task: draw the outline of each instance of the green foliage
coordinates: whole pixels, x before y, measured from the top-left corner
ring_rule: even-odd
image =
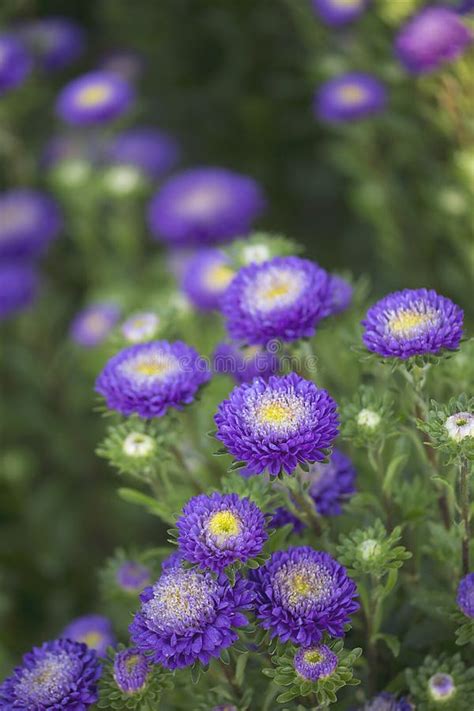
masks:
[[[447,711],[470,711],[474,706],[474,667],[466,667],[459,653],[453,656],[443,655],[438,658],[427,656],[422,665],[416,670],[408,669],[406,674],[410,691],[416,702],[418,711],[433,711],[441,707]],[[441,699],[436,698],[436,694],[433,688],[434,676],[445,673],[451,677],[454,687],[453,693],[449,698]]]

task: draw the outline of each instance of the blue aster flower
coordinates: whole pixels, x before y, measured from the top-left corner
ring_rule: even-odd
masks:
[[[216,492],[210,495],[203,494],[193,498],[184,506],[182,514],[176,524],[179,533],[178,540],[179,548],[185,560],[198,565],[202,568],[208,568],[216,572],[220,572],[229,565],[237,561],[245,562],[261,553],[263,547],[268,537],[265,528],[265,517],[257,505],[247,498],[241,498],[236,494],[223,494]]]
[[[106,151],[108,161],[115,164],[128,165],[138,169],[154,180],[161,178],[176,166],[179,158],[179,148],[176,140],[169,135],[155,128],[147,127],[129,129],[117,135],[108,146]]]
[[[41,711],[45,709],[58,710],[67,709],[86,710],[98,700],[97,683],[101,673],[101,668],[96,653],[85,645],[66,639],[60,639],[45,643],[40,647],[35,647],[23,657],[22,663],[0,686],[0,708],[21,711],[26,709]]]
[[[56,112],[62,120],[71,125],[87,125],[98,124],[110,121],[123,114],[130,106],[133,100],[133,91],[130,85],[116,75],[104,72],[96,71],[84,75],[72,81],[60,93],[56,103]]]
[[[71,621],[63,631],[61,637],[65,639],[69,639],[86,645],[90,649],[95,650],[100,657],[105,656],[108,647],[114,645],[116,641],[110,620],[102,615],[94,614],[89,614],[77,618]]]
[[[31,305],[35,300],[38,290],[38,276],[34,269],[28,265],[13,263],[0,263],[0,321],[6,319]]]
[[[134,694],[140,692],[146,686],[150,668],[147,658],[136,648],[129,648],[117,653],[114,659],[113,670],[113,677],[119,689],[126,694]]]
[[[250,571],[250,577],[253,582],[256,596],[255,607],[255,614],[261,626],[270,632],[271,637],[277,636],[282,643],[289,641],[304,647],[318,644],[325,632],[333,637],[343,637],[344,627],[350,620],[350,615],[358,609],[356,584],[347,576],[346,569],[327,553],[318,551],[308,546],[290,548],[286,551],[278,551],[259,569]]]
[[[457,592],[457,604],[460,609],[467,617],[474,618],[474,572],[467,575],[460,581]]]
[[[220,168],[203,167],[189,170],[170,178],[152,199],[149,209],[149,225],[153,235],[173,246],[188,246],[210,244],[228,241],[237,236],[247,234],[256,218],[261,214],[265,206],[265,200],[261,188],[252,178]]]
[[[150,572],[148,568],[140,563],[128,560],[121,564],[116,571],[116,579],[117,583],[122,590],[131,593],[138,593],[142,591],[144,587],[150,583]]]
[[[235,274],[228,257],[218,249],[204,249],[199,251],[187,261],[182,278],[181,285],[182,290],[191,303],[200,310],[213,310],[219,307],[220,299],[227,289]]]
[[[338,27],[354,21],[367,9],[368,4],[368,0],[312,0],[312,5],[316,14],[329,26]]]
[[[105,302],[90,305],[78,313],[74,319],[70,327],[70,335],[72,340],[79,345],[85,348],[92,348],[102,343],[118,321],[120,317],[120,308],[116,304]]]
[[[28,76],[31,70],[31,59],[25,47],[13,34],[3,33],[0,36],[0,96],[16,88],[22,84]]]
[[[62,225],[62,221],[58,207],[52,198],[40,191],[23,188],[9,190],[0,194],[0,259],[35,258],[43,254],[50,242],[57,237]]]
[[[229,343],[221,342],[216,348],[213,355],[213,368],[216,372],[229,375],[235,379],[237,383],[250,382],[257,376],[266,379],[271,375],[278,373],[280,366],[280,359],[272,344],[268,344],[267,348],[260,346],[244,346],[240,347],[234,343]]]
[[[202,573],[195,569],[184,569],[180,567],[171,567],[165,571],[154,585],[146,589],[141,595],[142,605],[129,629],[134,645],[153,662],[170,669],[188,666],[199,660],[203,664],[207,664],[212,657],[218,657],[222,650],[232,645],[239,638],[235,628],[245,626],[248,622],[243,612],[251,607],[253,596],[250,586],[244,579],[238,577],[233,588],[224,573],[215,578],[209,573]]]
[[[365,704],[360,711],[414,711],[414,707],[403,697],[398,699],[389,692],[382,692]]]
[[[234,339],[251,345],[264,344],[273,338],[290,341],[314,335],[316,324],[329,313],[328,298],[330,279],[329,274],[313,262],[296,257],[277,257],[259,264],[253,263],[239,270],[221,300],[221,307],[229,334]]]
[[[352,300],[353,292],[353,288],[350,283],[343,278],[337,275],[331,275],[327,299],[329,315],[336,315],[346,310],[349,306]]]
[[[396,39],[395,50],[398,57],[408,71],[418,74],[434,71],[446,63],[452,62],[460,56],[473,41],[473,34],[454,10],[444,7],[428,6],[423,9],[406,23],[400,31]]]
[[[104,397],[109,408],[128,416],[135,413],[144,418],[162,417],[170,407],[181,409],[184,405],[192,402],[200,386],[209,380],[210,374],[206,363],[193,348],[182,342],[155,341],[127,347],[109,360],[96,381],[96,391]]]
[[[121,326],[121,330],[126,340],[132,343],[137,343],[151,340],[156,334],[160,324],[160,319],[158,315],[152,312],[138,312],[129,317]]]
[[[334,449],[329,462],[325,463],[316,463],[310,466],[309,472],[303,476],[311,483],[308,492],[313,499],[318,513],[324,516],[334,516],[342,513],[342,506],[356,491],[355,486],[356,472],[351,460],[339,450]]]
[[[387,92],[384,84],[371,74],[352,72],[341,75],[329,80],[318,89],[314,102],[314,109],[315,115],[325,122],[336,123],[359,120],[368,116],[379,113],[385,108],[387,101]]]
[[[245,383],[233,389],[228,399],[221,403],[215,416],[217,427],[217,437],[237,460],[245,462],[249,473],[258,474],[266,469],[274,476],[282,471],[291,474],[299,463],[321,461],[338,433],[337,405],[325,390],[319,389],[313,382],[305,380],[293,372],[283,377],[271,376],[268,381],[256,377],[251,384]]]
[[[293,526],[292,532],[295,534],[301,534],[305,527],[303,522],[288,509],[284,507],[278,507],[274,512],[270,521],[269,526],[271,528],[280,528],[290,524]]]
[[[336,654],[325,645],[316,645],[318,646],[302,647],[296,653],[294,659],[294,666],[298,675],[304,679],[313,682],[329,677],[334,672],[338,665],[338,658]]]
[[[434,290],[420,289],[412,290],[406,289],[388,295],[371,307],[362,323],[364,327],[363,341],[368,349],[384,357],[397,357],[404,360],[416,355],[436,354],[444,349],[455,350],[459,345],[463,332],[463,311],[448,298],[438,295]]]
[[[48,72],[61,70],[72,64],[83,54],[85,47],[85,35],[83,30],[79,25],[68,18],[60,17],[46,17],[23,23],[19,28],[19,34],[25,42],[41,68]]]

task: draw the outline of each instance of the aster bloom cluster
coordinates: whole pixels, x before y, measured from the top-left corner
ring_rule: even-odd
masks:
[[[107,648],[115,643],[115,637],[113,633],[110,620],[102,615],[94,614],[88,614],[80,617],[72,621],[62,632],[61,637],[65,639],[70,639],[76,642],[84,644],[90,649],[95,650],[98,656],[103,657],[107,650]]]

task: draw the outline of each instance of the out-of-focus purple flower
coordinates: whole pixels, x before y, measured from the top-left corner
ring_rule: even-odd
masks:
[[[176,166],[179,158],[179,148],[176,140],[172,136],[154,128],[145,127],[130,129],[119,134],[113,139],[107,148],[106,155],[107,160],[112,163],[132,166],[143,172],[151,179],[155,180],[162,177]]]
[[[39,191],[23,188],[10,190],[0,194],[0,259],[33,258],[40,256],[45,250],[50,242],[57,237],[62,225],[62,220],[57,206],[51,197]]]
[[[150,572],[147,567],[135,561],[126,561],[121,564],[116,573],[116,579],[117,583],[122,590],[131,593],[138,593],[142,591],[144,587],[150,583]]]
[[[96,382],[96,391],[104,397],[108,407],[125,415],[136,413],[142,418],[162,417],[170,407],[179,409],[193,401],[198,390],[210,377],[209,369],[197,351],[183,342],[154,341],[125,348],[108,361]]]
[[[224,253],[216,249],[202,249],[189,259],[183,273],[181,287],[185,295],[194,306],[202,310],[210,310],[217,309],[221,298],[235,275],[229,259]]]
[[[29,265],[13,263],[0,263],[0,321],[5,319],[28,307],[35,300],[38,289],[38,276],[34,269]]]
[[[317,91],[314,101],[314,109],[315,115],[324,121],[331,123],[354,121],[379,113],[385,108],[387,101],[387,92],[384,84],[371,74],[353,72],[338,76],[324,83]]]
[[[122,333],[127,340],[132,343],[137,343],[151,340],[156,334],[160,323],[160,319],[158,315],[152,312],[139,312],[131,316],[122,324],[121,329]]]
[[[398,699],[389,692],[382,692],[365,704],[359,711],[414,711],[412,704],[402,697]]]
[[[98,700],[97,683],[101,673],[101,666],[95,652],[84,645],[64,638],[45,643],[40,647],[35,647],[23,657],[22,663],[0,686],[0,707],[6,711],[15,709],[19,711],[29,709],[33,710],[80,709],[84,711],[93,705]]]
[[[342,513],[342,504],[348,500],[355,492],[355,486],[356,472],[350,459],[339,450],[334,449],[329,462],[311,464],[309,472],[305,475],[310,483],[308,492],[315,502],[316,509],[319,514],[325,516],[334,516]]]
[[[133,83],[140,79],[145,69],[146,63],[144,56],[135,50],[127,49],[113,51],[107,54],[101,61],[99,65],[100,69],[107,72],[114,73],[126,81]]]
[[[350,620],[350,615],[358,609],[356,584],[348,577],[346,570],[327,553],[317,551],[307,545],[273,553],[268,561],[258,569],[250,571],[249,576],[254,583],[256,596],[255,613],[262,627],[270,631],[271,638],[277,636],[282,643],[289,641],[304,647],[319,644],[324,631],[333,637],[343,637],[344,627]]]
[[[146,685],[148,676],[150,671],[150,667],[147,658],[135,648],[129,648],[117,653],[114,660],[113,671],[114,679],[118,687],[123,693],[132,695],[142,690]]]
[[[397,36],[395,44],[395,50],[398,57],[407,70],[416,74],[434,71],[445,63],[453,61],[459,57],[473,40],[473,35],[454,10],[444,7],[428,6],[419,12],[404,25]]]
[[[460,581],[457,592],[457,604],[460,609],[467,617],[474,618],[474,572],[467,575]]]
[[[363,341],[368,349],[384,357],[396,357],[404,360],[416,355],[436,354],[444,349],[455,350],[459,345],[463,332],[463,311],[448,298],[438,295],[434,290],[420,289],[406,289],[388,295],[371,307],[362,323],[364,327]]]
[[[202,245],[228,241],[237,236],[242,236],[247,234],[256,218],[263,212],[265,201],[261,188],[253,179],[221,168],[203,167],[188,170],[169,179],[153,198],[150,204],[148,216],[150,229],[155,237],[175,246]]]
[[[327,25],[336,27],[341,26],[354,21],[366,10],[369,3],[369,0],[312,0],[312,5],[315,12]]]
[[[94,614],[88,614],[75,619],[62,631],[61,638],[68,639],[87,645],[89,649],[95,650],[100,657],[105,656],[108,647],[114,645],[116,641],[113,632],[110,620],[102,615]]]
[[[235,629],[246,625],[248,620],[243,613],[252,606],[253,592],[247,581],[238,576],[233,587],[223,572],[217,577],[191,569],[173,567],[166,570],[152,587],[147,588],[141,595],[142,606],[130,627],[131,638],[136,647],[150,658],[151,662],[172,669],[190,666],[196,661],[206,664],[239,638]]]
[[[180,568],[183,561],[183,556],[181,552],[177,550],[162,561],[161,568],[163,572],[164,572],[173,568]]]
[[[256,377],[267,378],[279,372],[280,360],[278,354],[270,343],[267,348],[260,346],[254,346],[240,347],[234,343],[227,343],[223,342],[218,345],[215,350],[213,356],[213,367],[216,372],[229,375],[235,379],[237,383],[250,382]]]
[[[317,645],[319,646],[304,647],[299,649],[296,653],[294,659],[294,667],[298,675],[304,679],[312,682],[316,682],[320,679],[324,679],[330,676],[334,672],[338,665],[338,656],[325,645]]]
[[[292,525],[294,534],[300,534],[304,530],[305,526],[303,522],[288,509],[279,506],[274,512],[269,524],[269,528],[280,528],[290,524]]]
[[[96,71],[84,75],[74,80],[65,87],[59,95],[56,104],[56,112],[61,119],[70,125],[87,125],[98,124],[110,121],[122,115],[130,106],[134,98],[133,91],[130,85],[114,74]]]
[[[428,688],[430,696],[437,702],[447,702],[456,692],[456,688],[454,679],[450,674],[439,672],[430,677],[428,681]]]
[[[0,35],[0,96],[17,87],[22,84],[30,73],[32,64],[31,59],[26,49],[21,42],[14,35],[5,33]]]
[[[320,461],[325,457],[324,451],[330,447],[338,432],[337,405],[325,390],[320,389],[311,381],[305,380],[293,372],[283,377],[271,376],[268,381],[256,377],[252,383],[245,383],[234,388],[227,399],[220,404],[215,419],[217,430],[216,436],[236,459],[246,463],[249,473],[259,474],[266,469],[274,476],[282,471],[291,474],[300,463]]]
[[[330,276],[326,271],[311,261],[295,257],[276,257],[260,264],[254,263],[240,269],[221,299],[221,310],[226,319],[226,325],[230,336],[247,344],[265,344],[271,339],[280,339],[284,341],[291,341],[314,335],[316,324],[328,314],[328,293],[330,282]]]
[[[85,47],[85,34],[82,28],[70,19],[62,17],[46,17],[27,22],[19,26],[18,33],[30,49],[39,66],[47,72],[60,70],[71,65],[83,54]]]
[[[336,315],[346,310],[349,306],[352,300],[353,292],[353,288],[350,283],[343,278],[337,275],[331,275],[330,280],[327,298],[328,311],[328,315]]]
[[[116,304],[110,303],[97,303],[89,306],[85,309],[79,312],[72,322],[70,329],[70,334],[73,341],[86,348],[92,348],[100,344],[107,336],[119,320],[120,316],[120,309]]]

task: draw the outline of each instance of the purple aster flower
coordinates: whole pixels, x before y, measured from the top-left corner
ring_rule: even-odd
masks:
[[[88,648],[95,650],[99,657],[105,656],[107,648],[114,645],[116,641],[112,629],[111,623],[109,619],[101,615],[95,614],[89,614],[74,619],[69,624],[62,632],[61,637],[65,638],[87,645]]]
[[[160,417],[164,415],[170,406],[181,410],[183,405],[192,402],[200,386],[209,380],[210,374],[205,362],[193,348],[182,342],[153,341],[149,343],[135,345],[124,349],[110,359],[96,381],[96,391],[104,397],[108,407],[125,415],[136,413],[143,418]]]
[[[398,699],[389,692],[382,692],[365,704],[361,711],[413,711],[413,706],[404,698]]]
[[[331,123],[335,123],[359,120],[367,116],[379,113],[384,109],[387,101],[387,93],[385,87],[377,78],[370,74],[353,72],[340,75],[326,82],[317,91],[314,102],[314,112],[321,120]]]
[[[130,648],[117,653],[114,660],[113,671],[114,680],[121,691],[126,694],[132,694],[140,692],[146,685],[148,676],[150,671],[150,667],[147,659],[138,649]]]
[[[229,565],[237,561],[245,562],[259,554],[268,538],[265,528],[265,517],[259,508],[249,498],[240,498],[236,493],[226,494],[215,492],[210,496],[203,494],[190,499],[183,509],[182,514],[176,524],[179,533],[178,544],[184,558],[190,562],[218,573]]]
[[[414,290],[406,289],[388,295],[371,307],[362,323],[365,329],[363,339],[365,346],[371,351],[385,357],[396,357],[404,359],[417,355],[436,354],[444,349],[456,350],[463,334],[463,311],[448,298],[438,295],[434,290],[420,289]]]
[[[14,35],[4,33],[0,35],[0,96],[17,87],[23,83],[30,72],[31,68],[31,60],[24,46]]]
[[[189,666],[198,660],[206,665],[212,657],[218,657],[222,650],[232,645],[239,638],[234,628],[244,626],[248,623],[243,611],[251,607],[253,599],[251,588],[245,580],[238,577],[233,588],[224,573],[217,577],[191,569],[173,567],[166,570],[152,587],[147,588],[141,595],[142,605],[130,627],[131,639],[141,652],[150,656],[151,661],[172,669]]]
[[[227,330],[232,338],[251,344],[265,344],[273,338],[289,341],[314,336],[316,324],[329,313],[327,303],[330,278],[328,273],[313,262],[296,257],[276,257],[259,265],[254,263],[240,269],[221,299],[221,310],[227,321]]]
[[[126,81],[134,83],[141,77],[145,69],[146,63],[144,56],[135,50],[127,49],[115,50],[106,55],[101,61],[99,66],[101,70],[112,73],[117,75]]]
[[[296,653],[294,659],[294,666],[298,675],[304,679],[312,682],[316,682],[320,679],[324,679],[330,676],[334,672],[338,665],[338,656],[325,645],[319,645],[301,648]]]
[[[121,329],[122,333],[127,340],[132,343],[137,343],[150,340],[155,336],[160,324],[160,319],[158,315],[152,312],[140,312],[131,316],[122,324]]]
[[[204,249],[199,251],[188,260],[181,283],[181,287],[186,296],[195,307],[204,310],[213,310],[219,307],[220,299],[227,289],[235,274],[230,264],[230,259],[222,252],[216,249]]]
[[[31,266],[22,264],[16,264],[0,263],[0,321],[26,308],[35,300],[38,289],[38,278],[37,274]]]
[[[350,283],[338,275],[331,275],[330,280],[327,301],[329,315],[336,315],[346,310],[349,306],[352,300],[353,293],[353,289]]]
[[[61,228],[62,220],[56,203],[47,195],[39,191],[23,188],[10,190],[0,194],[0,259],[11,258],[34,258],[40,256],[45,250],[50,242],[56,238]]]
[[[473,40],[473,35],[463,22],[455,11],[444,7],[428,6],[412,18],[403,26],[396,39],[395,50],[398,57],[407,70],[416,74],[434,71],[445,63],[453,61],[459,57]]]
[[[133,100],[133,91],[129,84],[114,74],[96,71],[84,75],[72,81],[60,92],[56,105],[56,111],[60,118],[68,124],[77,125],[88,125],[104,123],[116,118],[124,113],[129,107]]]
[[[180,568],[183,561],[183,556],[181,551],[177,550],[162,561],[161,568],[163,572],[167,571],[173,568]]]
[[[276,636],[284,643],[289,641],[302,646],[317,645],[325,631],[332,637],[343,637],[344,627],[350,620],[350,615],[360,607],[355,599],[357,592],[355,583],[348,577],[345,569],[327,553],[318,551],[308,546],[290,548],[286,551],[278,551],[259,569],[250,571],[250,576],[254,583],[256,596],[255,613],[262,627],[270,631],[271,638]]]
[[[261,188],[253,179],[221,168],[203,167],[186,171],[168,180],[152,199],[149,209],[149,225],[154,236],[174,246],[200,245],[228,241],[237,236],[247,234],[256,218],[263,212],[265,201]]]
[[[327,392],[294,373],[282,377],[271,376],[267,382],[261,378],[255,378],[251,384],[245,383],[233,389],[228,399],[220,404],[215,419],[217,426],[217,437],[237,460],[245,462],[249,473],[259,474],[266,469],[274,476],[282,471],[291,474],[299,463],[321,461],[325,456],[324,452],[338,434],[338,424],[337,405]]]
[[[107,150],[107,158],[111,163],[132,166],[142,171],[151,179],[157,179],[162,177],[176,166],[179,158],[179,149],[176,140],[169,135],[157,129],[145,127],[130,129],[121,133],[113,139]]]
[[[428,681],[428,687],[430,695],[435,701],[446,701],[454,695],[456,691],[456,689],[453,677],[449,674],[445,673],[435,673]]]
[[[267,348],[260,346],[239,347],[236,343],[223,343],[218,344],[213,355],[213,369],[219,373],[230,375],[235,379],[237,383],[251,382],[253,378],[259,376],[266,379],[271,375],[278,373],[280,365],[280,360],[276,352],[272,348],[272,344],[268,344]]]
[[[305,527],[304,523],[289,510],[284,507],[278,507],[274,512],[269,524],[269,528],[281,528],[289,524],[293,525],[293,534],[301,534]]]
[[[96,346],[103,342],[120,318],[120,309],[116,304],[104,302],[93,304],[78,313],[71,324],[70,333],[72,340],[77,344],[86,348],[91,348]]]
[[[318,514],[325,516],[334,516],[342,513],[342,504],[348,500],[356,491],[355,487],[356,471],[350,459],[339,450],[334,449],[329,462],[324,464],[318,463],[311,465],[309,472],[304,475],[310,482],[309,493],[314,500]]]
[[[138,593],[142,591],[144,587],[150,583],[150,572],[147,567],[135,561],[126,561],[117,569],[116,576],[117,583],[120,588],[129,593]]]
[[[97,683],[101,673],[101,668],[95,652],[84,645],[64,639],[46,642],[40,647],[35,647],[23,657],[22,663],[0,686],[0,708],[21,711],[27,709],[41,711],[45,709],[85,710],[98,700]]]
[[[474,572],[467,575],[460,581],[457,592],[457,604],[466,617],[474,618]]]
[[[368,4],[368,0],[312,0],[312,5],[315,12],[327,25],[336,27],[341,26],[354,21],[367,9]]]
[[[61,17],[49,17],[34,20],[23,24],[19,28],[20,35],[32,52],[41,68],[48,72],[60,70],[72,64],[83,54],[85,47],[85,35],[83,29],[70,19]]]

